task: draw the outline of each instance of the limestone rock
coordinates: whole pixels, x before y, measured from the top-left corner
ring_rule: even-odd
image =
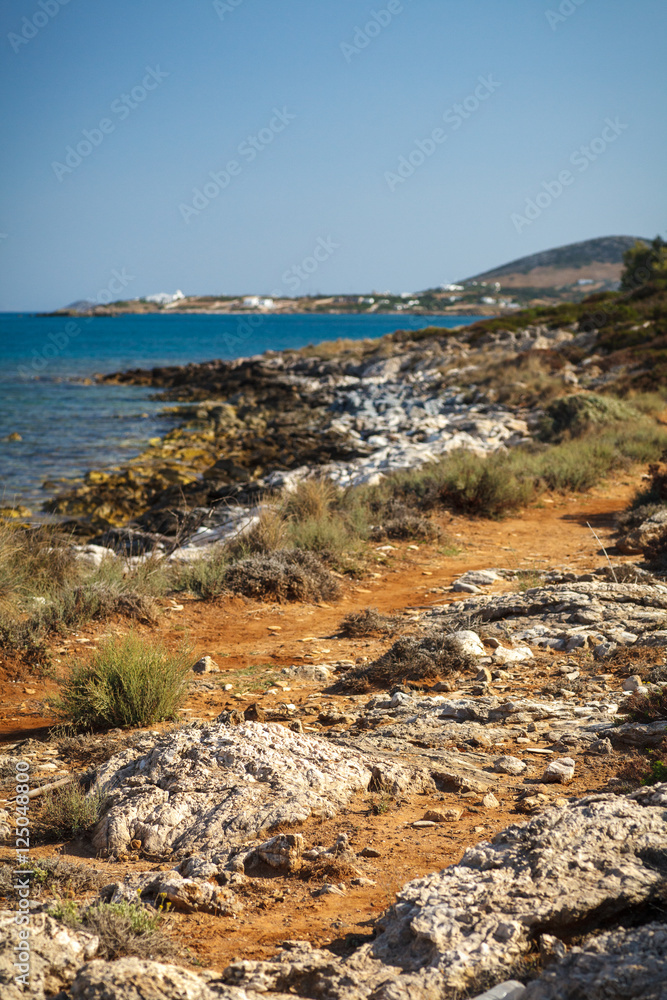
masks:
[[[310,815],[333,816],[355,792],[368,789],[372,774],[357,754],[310,736],[294,733],[275,723],[245,723],[232,728],[219,722],[203,728],[189,727],[156,739],[153,749],[141,757],[131,750],[121,752],[100,768],[94,788],[108,795],[106,810],[95,829],[93,840],[96,849],[115,852],[126,850],[133,838],[141,841],[146,852],[159,855],[229,847],[243,842],[282,823],[299,824]]]
[[[303,836],[299,834],[280,834],[258,846],[256,850],[258,857],[273,868],[288,872],[292,871],[300,866],[303,849]]]
[[[424,816],[424,820],[440,823],[453,822],[459,820],[462,814],[462,809],[451,807],[434,810],[427,810]]]
[[[563,650],[613,644],[621,645],[644,644],[667,645],[667,630],[660,630],[667,608],[667,587],[648,583],[619,583],[593,580],[570,582],[539,587],[516,593],[474,596],[457,604],[431,608],[424,616],[425,620],[445,628],[460,621],[462,614],[487,623],[503,622],[515,642]]]
[[[98,937],[82,931],[75,931],[65,927],[44,914],[32,914],[30,922],[29,990],[25,991],[14,979],[24,971],[15,969],[16,954],[13,949],[23,943],[19,936],[20,926],[15,923],[15,912],[0,912],[0,991],[4,1000],[20,1000],[28,995],[35,1000],[39,1000],[68,988],[80,966],[96,954],[99,944]]]
[[[497,663],[519,663],[534,659],[534,655],[530,647],[523,645],[511,648],[500,645],[493,651],[493,660]]]
[[[469,988],[471,981],[483,975],[506,980],[514,963],[529,951],[536,932],[559,936],[583,930],[603,912],[607,921],[629,920],[660,899],[664,884],[665,811],[667,807],[667,783],[626,796],[595,795],[548,810],[524,825],[511,826],[494,838],[466,851],[459,864],[410,883],[399,892],[396,902],[377,922],[375,939],[342,961],[327,953],[299,945],[286,949],[278,959],[265,962],[236,961],[225,970],[224,981],[250,989],[283,990],[307,996],[325,996],[342,1000],[429,1000]],[[650,974],[664,962],[664,945],[659,935],[641,947]],[[647,997],[664,1000],[664,994],[647,992]],[[628,998],[639,995],[628,992],[608,995]],[[544,999],[555,1000],[559,993],[544,993]],[[628,933],[641,937],[643,928]],[[606,999],[608,994],[601,992],[592,996]],[[538,991],[531,1000],[543,1000]]]
[[[496,759],[493,764],[494,770],[501,773],[517,776],[523,773],[527,770],[527,765],[519,759],[510,755],[505,755]]]
[[[193,672],[202,674],[204,673],[219,672],[219,667],[209,655],[205,655],[194,664],[192,668]]]
[[[260,995],[254,992],[223,985],[218,973],[206,970],[195,973],[180,967],[132,957],[127,957],[111,962],[97,960],[89,962],[81,968],[72,986],[72,1000],[260,1000]],[[288,1000],[284,994],[274,994],[275,1000]]]
[[[549,966],[538,980],[528,984],[521,1000],[560,1000],[564,997],[579,997],[593,1000],[667,1000],[667,926],[663,923],[650,923],[637,928],[613,930],[590,938],[581,946],[575,946],[557,963]]]
[[[548,783],[560,783],[565,784],[570,782],[574,778],[575,763],[572,758],[564,757],[548,763],[543,775],[542,780]]]
[[[482,642],[478,634],[471,630],[458,630],[451,634],[448,638],[452,645],[452,648],[456,648],[459,653],[480,656],[486,655],[486,651]]]
[[[205,912],[223,916],[236,916],[243,909],[230,890],[203,879],[184,877],[177,870],[165,873],[130,874],[126,876],[122,882],[111,884],[102,890],[99,898],[105,902],[116,903],[123,901],[134,902],[139,898],[145,902],[168,901],[175,910],[186,913],[197,912]]]

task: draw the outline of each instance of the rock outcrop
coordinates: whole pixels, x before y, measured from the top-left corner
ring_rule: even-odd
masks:
[[[140,841],[146,853],[161,855],[235,846],[282,823],[298,824],[312,814],[330,816],[346,804],[355,792],[367,789],[373,774],[357,755],[322,740],[293,732],[277,724],[246,723],[235,728],[218,723],[201,728],[189,727],[156,741],[154,749],[141,757],[133,749],[119,753],[99,770],[94,789],[108,795],[106,810],[96,829],[92,840],[97,850],[116,852],[127,850],[132,840]]]

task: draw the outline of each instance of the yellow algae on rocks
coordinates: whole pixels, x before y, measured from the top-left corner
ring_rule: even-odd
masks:
[[[111,474],[106,472],[100,471],[92,470],[87,472],[85,478],[86,482],[91,483],[100,483],[107,482],[111,478]]]
[[[30,516],[32,512],[29,508],[20,505],[15,507],[8,506],[4,507],[0,507],[0,517],[11,519]]]

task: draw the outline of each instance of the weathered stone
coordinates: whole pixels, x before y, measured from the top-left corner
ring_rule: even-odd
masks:
[[[565,997],[589,1000],[661,1000],[667,999],[667,925],[653,922],[633,929],[620,928],[588,938],[583,945],[576,945],[556,963],[549,966],[538,979],[528,984],[521,1000],[560,1000]]]
[[[127,957],[111,962],[96,960],[90,962],[81,968],[72,986],[72,1000],[260,1000],[260,995],[254,992],[223,985],[220,981],[219,973],[206,970],[195,973],[181,967],[133,957]],[[275,1000],[289,1000],[284,994],[274,994]]]
[[[375,940],[362,946],[346,961],[301,945],[288,948],[273,962],[235,962],[224,971],[224,981],[251,989],[288,990],[303,995],[334,997],[338,1000],[429,1000],[467,989],[480,975],[505,980],[513,965],[530,950],[535,933],[570,936],[589,927],[591,919],[630,920],[660,898],[664,886],[665,818],[667,783],[626,796],[594,795],[544,812],[524,826],[511,826],[493,839],[466,851],[459,864],[405,885],[393,906],[378,920]],[[646,962],[660,968],[665,950],[660,941],[646,944]],[[630,998],[633,992],[609,995]],[[544,995],[554,1000],[558,992]]]
[[[193,672],[203,674],[201,673],[219,672],[219,667],[209,655],[205,655],[194,664],[192,668]]]
[[[542,777],[542,781],[549,783],[568,783],[574,778],[575,764],[574,759],[566,757],[550,762],[547,766]]]
[[[498,758],[493,762],[494,771],[506,774],[517,776],[523,773],[527,770],[527,765],[519,759],[510,755],[506,755]]]
[[[458,630],[450,635],[448,638],[452,645],[459,653],[479,656],[486,655],[486,651],[482,642],[478,634],[471,630]]]
[[[280,834],[258,846],[256,850],[259,858],[273,868],[289,872],[294,870],[300,866],[303,849],[303,836],[299,834]]]
[[[93,832],[96,850],[125,851],[132,839],[141,839],[145,851],[159,855],[169,851],[193,851],[233,846],[283,823],[300,823],[310,815],[333,816],[355,792],[368,788],[372,775],[358,755],[322,740],[292,732],[277,724],[248,723],[232,728],[219,723],[202,728],[187,728],[157,739],[153,750],[141,757],[131,750],[120,753],[100,768],[94,788],[108,794],[106,811]]]
[[[29,929],[29,959],[22,963],[20,947],[26,939],[20,937],[21,929],[27,925],[17,925],[15,912],[0,912],[0,991],[4,1000],[20,1000],[27,995],[38,1000],[68,988],[81,964],[96,955],[99,944],[98,937],[87,932],[70,930],[44,914],[31,914]],[[29,988],[26,992],[15,978],[25,973],[28,977]],[[25,970],[14,966],[15,961],[26,966]]]
[[[130,874],[121,882],[108,885],[100,893],[100,897],[104,902],[117,903],[122,901],[135,902],[139,898],[145,902],[168,902],[176,911],[188,913],[195,912],[206,912],[224,916],[237,916],[243,908],[228,888],[218,886],[206,880],[185,877],[175,870],[167,873]]]
[[[433,810],[427,810],[424,816],[424,820],[429,820],[437,823],[454,822],[460,819],[462,813],[462,809],[452,807]]]

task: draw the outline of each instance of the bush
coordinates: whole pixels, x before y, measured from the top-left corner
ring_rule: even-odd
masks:
[[[341,622],[338,630],[341,635],[350,638],[368,636],[393,631],[395,627],[394,620],[389,616],[383,615],[375,608],[367,608],[359,612],[351,612]]]
[[[643,554],[649,569],[653,572],[662,574],[667,572],[667,524],[657,531],[643,549]]]
[[[258,553],[268,553],[285,546],[287,526],[284,518],[280,512],[270,507],[264,507],[259,513],[257,522],[249,531],[235,539],[226,545],[226,550],[231,559],[243,558]]]
[[[357,667],[345,673],[333,687],[333,691],[362,693],[372,688],[389,689],[409,681],[417,683],[476,666],[476,657],[459,651],[457,639],[439,634],[417,639],[400,637],[387,652],[371,663]]]
[[[340,496],[340,490],[328,479],[305,479],[296,484],[294,490],[284,493],[281,505],[281,511],[285,517],[300,521],[323,518],[327,516],[336,503]]]
[[[381,524],[371,529],[370,536],[372,541],[379,542],[387,540],[414,540],[431,541],[441,538],[442,532],[438,525],[426,518],[405,511],[384,519]]]
[[[296,549],[283,549],[268,555],[257,555],[241,560],[229,567],[225,579],[226,586],[232,592],[260,600],[290,601],[295,600],[315,601],[332,599],[338,596],[340,588],[337,580],[313,553]]]
[[[166,571],[160,560],[148,560],[129,571],[123,562],[111,556],[91,571],[78,559],[70,539],[49,528],[27,529],[0,524],[0,644],[9,651],[20,651],[35,663],[48,663],[45,640],[49,635],[94,619],[102,619],[118,614],[138,621],[153,622],[158,614],[152,595],[166,590]]]
[[[63,840],[81,836],[90,832],[98,820],[101,807],[101,799],[99,795],[87,794],[77,781],[65,787],[46,793],[37,808],[36,832],[42,840]]]
[[[230,564],[229,554],[223,546],[215,545],[209,553],[179,566],[174,570],[174,585],[176,590],[188,592],[201,599],[211,599],[219,596],[226,591],[226,574]]]
[[[561,441],[566,437],[577,438],[597,427],[637,419],[638,411],[625,402],[610,396],[591,394],[573,394],[557,399],[548,405],[541,423],[539,437],[545,441]]]
[[[54,704],[62,719],[80,728],[93,729],[106,727],[143,726],[174,718],[186,694],[190,659],[189,650],[183,649],[174,653],[155,640],[144,640],[133,632],[125,637],[109,639],[102,644],[89,663],[75,664],[68,678],[62,682],[62,695]]]
[[[48,911],[51,916],[72,928],[85,930],[100,937],[97,957],[112,960],[126,956],[136,956],[142,958],[158,958],[174,955],[175,947],[159,928],[163,917],[162,913],[153,911],[145,906],[124,901],[119,903],[96,903],[81,911],[76,903],[60,901]]]
[[[494,454],[484,458],[469,452],[454,452],[446,467],[444,481],[440,490],[440,499],[447,506],[466,514],[491,518],[497,518],[525,506],[534,495],[534,483],[523,477],[515,469],[505,455]]]
[[[294,548],[317,553],[324,559],[334,563],[343,556],[350,553],[359,547],[359,539],[349,528],[341,517],[336,514],[327,516],[309,517],[304,520],[292,522],[289,526],[289,541]]]
[[[648,694],[641,694],[635,691],[627,700],[623,708],[623,713],[630,722],[647,723],[665,720],[667,731],[667,686],[651,689]]]

